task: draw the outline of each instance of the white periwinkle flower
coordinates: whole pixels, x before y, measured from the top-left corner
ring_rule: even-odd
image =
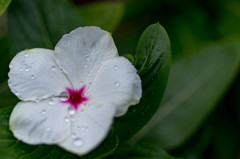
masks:
[[[15,137],[24,142],[32,145],[41,144],[57,144],[61,147],[73,153],[83,155],[89,152],[95,148],[103,141],[107,134],[115,117],[125,114],[129,106],[138,103],[142,95],[141,81],[134,67],[126,58],[118,56],[116,47],[110,34],[97,27],[80,27],[70,33],[63,36],[56,46],[54,51],[46,49],[34,49],[22,51],[16,55],[10,64],[9,80],[8,82],[12,92],[22,100],[15,107],[10,117],[10,127]]]

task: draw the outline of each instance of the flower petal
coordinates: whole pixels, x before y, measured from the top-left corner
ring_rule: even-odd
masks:
[[[10,127],[15,137],[22,141],[26,143],[35,145],[36,144],[55,144],[60,142],[64,140],[70,133],[70,120],[67,107],[69,106],[60,102],[59,98],[51,98],[47,100],[43,100],[39,102],[19,102],[15,107],[10,117]]]
[[[114,59],[107,61],[103,64],[103,67],[96,76],[93,82],[90,87],[86,90],[86,94],[90,94],[91,100],[96,100],[108,102],[117,107],[116,115],[114,116],[120,116],[126,113],[127,110],[130,105],[133,105],[138,103],[140,99],[142,94],[142,90],[140,77],[136,74],[137,70],[134,67],[130,62],[130,61],[123,57],[118,57]]]
[[[107,104],[100,101],[98,102],[92,102],[90,101],[86,103],[88,104],[81,105],[73,117],[74,119],[71,126],[71,134],[64,142],[60,143],[59,142],[59,146],[71,152],[76,154],[83,155],[89,152],[98,146],[104,139],[107,135],[112,124],[116,109],[113,105]]]
[[[78,89],[84,84],[88,85],[88,83],[92,81],[97,72],[100,68],[103,62],[107,60],[112,59],[117,56],[118,56],[116,47],[114,43],[110,33],[104,31],[97,27],[79,27],[71,32],[70,34],[65,34],[55,47],[55,58],[58,64],[63,70],[68,77],[72,83],[74,88]]]
[[[20,99],[26,101],[31,100],[35,101],[52,96],[57,96],[63,91],[65,87],[69,87],[70,83],[66,76],[60,69],[57,65],[54,59],[54,51],[46,49],[33,49],[27,50],[21,52],[16,55],[10,64],[9,81],[8,81],[11,91]]]

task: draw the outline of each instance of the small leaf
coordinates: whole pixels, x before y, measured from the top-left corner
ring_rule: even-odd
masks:
[[[110,32],[113,32],[119,24],[123,16],[125,8],[124,4],[121,2],[113,2],[107,1],[109,2],[98,2],[90,3],[83,5],[79,6],[77,9],[79,13],[84,19],[86,21],[88,25],[93,26],[97,26],[104,30],[106,30]]]
[[[134,64],[137,69],[142,81],[143,94],[139,104],[130,107],[127,113],[123,117],[115,118],[114,125],[115,130],[121,142],[129,139],[141,129],[152,117],[157,110],[160,104],[167,84],[169,71],[170,70],[171,60],[170,42],[167,34],[163,27],[157,23],[150,26],[145,30],[141,36],[136,49]]]
[[[0,17],[2,14],[7,8],[11,2],[11,0],[1,0],[0,3]]]
[[[147,125],[134,137],[132,141],[135,142],[142,139],[158,143],[162,147],[166,149],[172,149],[184,143],[197,129],[205,119],[209,115],[226,92],[238,73],[240,61],[240,42],[234,42],[227,44],[220,44],[212,46],[192,55],[177,61],[172,64],[171,73],[170,71],[168,86],[162,103],[155,115]]]
[[[134,57],[130,54],[124,54],[121,56],[123,56],[128,59],[131,63],[134,63]]]
[[[10,107],[0,109],[0,150],[1,158],[8,159],[18,158],[19,159],[31,159],[48,158],[57,159],[61,158],[68,159],[75,159],[74,155],[69,153],[62,149],[57,146],[40,145],[36,146],[24,144],[23,142],[19,141],[13,136],[11,131],[9,129],[9,124],[8,126],[9,118],[10,114],[13,108],[12,106]]]

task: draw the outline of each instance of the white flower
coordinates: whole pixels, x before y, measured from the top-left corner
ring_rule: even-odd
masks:
[[[22,100],[15,107],[10,117],[10,127],[15,137],[24,142],[32,145],[41,144],[57,144],[61,147],[73,153],[83,155],[89,152],[98,146],[105,138],[113,122],[114,117],[125,114],[129,106],[138,103],[142,95],[141,81],[134,67],[126,58],[118,56],[116,47],[110,34],[97,27],[80,27],[70,33],[63,36],[56,46],[54,51],[46,49],[34,49],[22,51],[16,55],[10,64],[9,80],[8,82],[12,92]]]

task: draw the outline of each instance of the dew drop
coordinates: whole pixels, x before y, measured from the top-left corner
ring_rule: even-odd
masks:
[[[68,100],[69,96],[69,95],[66,91],[62,91],[64,92],[61,92],[59,96],[61,101],[65,101]]]
[[[85,110],[83,109],[81,109],[81,113],[85,113]]]
[[[87,68],[87,64],[84,64],[84,67]]]
[[[50,131],[51,129],[52,128],[48,127],[47,126],[46,131]]]
[[[73,139],[76,139],[77,137],[75,133],[72,133],[71,136]]]
[[[37,97],[36,100],[37,103],[41,100]]]
[[[43,109],[41,113],[44,115],[46,114],[46,111],[44,110]]]
[[[90,72],[89,74],[88,72],[88,76],[91,76]]]
[[[83,81],[79,82],[82,84],[80,85],[83,85]]]
[[[81,147],[83,145],[83,141],[82,140],[77,138],[77,139],[74,140],[74,146],[79,147]]]
[[[86,56],[85,58],[88,62],[90,60],[89,56]]]
[[[21,71],[23,71],[23,68],[21,67],[18,69]]]
[[[18,133],[17,131],[16,136],[19,137],[20,135],[19,131]]]
[[[26,72],[30,71],[31,67],[29,66],[28,65],[25,69]]]
[[[67,122],[71,121],[70,120],[68,116],[66,117],[65,117],[64,121]]]
[[[119,85],[119,83],[117,82],[115,82],[115,86],[118,87]]]
[[[53,99],[49,99],[48,103],[50,104],[48,105],[53,105],[54,103]]]
[[[14,66],[11,64],[10,63],[9,68],[12,68]]]
[[[114,69],[118,69],[117,65],[116,67],[115,65]]]
[[[92,55],[93,55],[93,52],[89,53]]]
[[[35,78],[34,75],[31,75],[31,79],[34,79]]]
[[[68,109],[68,113],[71,115],[75,114],[75,108],[73,106],[69,106]]]
[[[25,53],[24,56],[27,57],[30,55],[27,53]]]
[[[51,68],[52,71],[55,71],[56,69],[55,65],[54,67],[53,65]]]

